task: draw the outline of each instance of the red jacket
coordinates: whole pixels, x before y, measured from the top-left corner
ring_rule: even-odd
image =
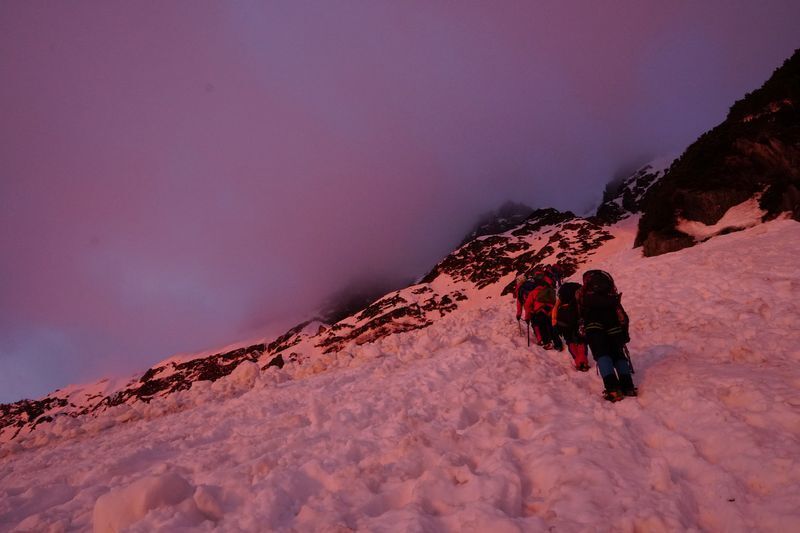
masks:
[[[518,296],[519,286],[515,291],[515,295],[517,303],[517,317],[521,316],[524,309],[524,318],[527,322],[534,314],[540,312],[551,314],[555,302],[545,297],[549,294],[544,292],[545,290],[554,291],[551,287],[540,285],[531,291],[527,296],[524,303],[520,301]]]

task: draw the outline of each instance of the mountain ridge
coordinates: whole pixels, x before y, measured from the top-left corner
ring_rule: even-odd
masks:
[[[189,389],[198,382],[214,382],[233,373],[237,367],[246,362],[258,364],[262,371],[275,367],[295,378],[325,370],[326,365],[320,361],[331,355],[346,351],[347,346],[368,343],[393,334],[426,328],[439,319],[461,308],[470,306],[470,301],[507,295],[517,272],[529,270],[540,264],[559,264],[566,276],[570,275],[612,236],[608,231],[608,223],[599,218],[583,218],[570,213],[548,208],[534,210],[521,221],[511,225],[506,221],[495,227],[501,232],[480,234],[457,248],[438,263],[417,283],[389,293],[331,325],[314,318],[301,322],[275,338],[239,346],[200,357],[188,355],[167,358],[139,375],[122,381],[126,384],[117,390],[106,390],[93,384],[63,388],[36,400],[25,399],[9,404],[0,404],[0,442],[12,440],[32,432],[42,424],[50,424],[62,417],[79,418],[119,406],[150,402]],[[640,180],[652,181],[652,174],[638,171],[625,183],[635,188]],[[609,202],[623,205],[623,198],[629,188],[624,187]],[[85,389],[93,391],[90,395],[77,392]]]

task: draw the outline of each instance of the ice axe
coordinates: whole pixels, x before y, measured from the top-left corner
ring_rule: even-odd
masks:
[[[623,345],[623,351],[626,358],[629,364],[631,370],[631,374],[634,374],[635,372],[627,345]]]

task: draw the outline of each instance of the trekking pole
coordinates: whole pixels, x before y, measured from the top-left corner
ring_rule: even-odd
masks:
[[[529,348],[530,346],[530,322],[526,320],[527,339],[527,344]]]
[[[623,350],[624,353],[629,364],[631,370],[631,374],[634,374],[635,372],[627,345],[624,345]]]

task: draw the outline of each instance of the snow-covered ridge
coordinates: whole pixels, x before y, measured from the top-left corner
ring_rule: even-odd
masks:
[[[297,378],[324,371],[338,358],[347,357],[349,347],[372,342],[391,335],[426,328],[458,309],[470,308],[506,293],[516,274],[542,264],[559,264],[567,274],[571,274],[594,254],[596,250],[613,237],[606,228],[592,221],[552,209],[534,211],[522,224],[500,234],[482,236],[468,242],[449,255],[417,284],[386,295],[362,310],[334,324],[326,325],[316,321],[303,322],[277,338],[254,343],[199,357],[183,356],[170,358],[152,367],[139,377],[130,378],[116,388],[102,387],[92,394],[77,395],[70,390],[57,391],[40,400],[27,400],[0,406],[0,442],[12,440],[28,434],[45,424],[52,424],[65,417],[73,419],[92,416],[117,406],[152,402],[191,388],[202,382],[214,382],[230,374],[241,364],[248,361],[258,364],[262,370],[277,366],[290,376]]]

